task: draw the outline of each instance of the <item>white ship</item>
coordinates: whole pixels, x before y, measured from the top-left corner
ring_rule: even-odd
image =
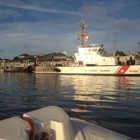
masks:
[[[43,66],[45,67],[36,66],[35,74],[36,73],[46,73],[65,74],[81,74],[100,75],[140,75],[140,66],[137,60],[133,60],[130,56],[130,60],[127,60],[126,64],[120,64],[119,57],[115,56],[108,56],[104,55],[104,47],[103,43],[100,47],[98,44],[89,44],[88,48],[87,46],[86,48],[86,42],[88,39],[87,33],[85,30],[86,26],[87,26],[85,22],[81,22],[80,27],[81,29],[79,34],[78,35],[80,43],[79,44],[78,48],[78,52],[74,54],[74,61],[72,62],[67,61],[64,65],[60,66],[55,65],[54,67],[50,69],[50,68]]]
[[[23,117],[21,118],[17,116],[3,120],[0,121],[0,140],[135,140],[125,135],[124,135],[102,127],[85,121],[74,118],[70,118],[66,113],[65,111],[60,108],[56,106],[51,106],[43,108],[23,114]]]

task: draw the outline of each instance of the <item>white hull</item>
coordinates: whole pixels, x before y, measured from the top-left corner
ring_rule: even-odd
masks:
[[[124,65],[122,66],[72,66],[66,67],[68,66],[62,67],[52,67],[53,71],[49,71],[47,67],[43,67],[37,66],[35,72],[36,73],[43,73],[50,74],[48,73],[59,74],[71,74],[92,75],[140,75],[140,65]]]
[[[23,115],[24,119],[22,119],[18,117],[14,117],[0,121],[0,140],[126,140],[130,139],[130,138],[124,135],[115,132],[110,130],[91,123],[89,123],[85,121],[73,118],[69,118],[69,117],[61,108],[54,106],[49,106],[51,107],[47,107],[30,112],[26,113]]]

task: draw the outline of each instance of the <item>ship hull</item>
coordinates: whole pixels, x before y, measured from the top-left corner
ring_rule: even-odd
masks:
[[[35,71],[33,72],[35,73],[58,74],[69,74],[86,75],[130,75],[135,76],[136,74],[136,76],[140,75],[140,65],[125,65],[121,66],[71,66],[55,67],[51,67],[51,69],[47,67],[45,67],[37,66]]]

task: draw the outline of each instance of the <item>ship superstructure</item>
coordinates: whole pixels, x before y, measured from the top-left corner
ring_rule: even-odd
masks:
[[[109,57],[104,56],[104,47],[103,43],[100,47],[98,44],[89,44],[88,48],[87,46],[86,48],[86,42],[89,38],[87,34],[86,29],[87,26],[85,22],[81,22],[80,27],[80,32],[78,33],[78,37],[80,44],[79,42],[78,51],[79,52],[75,53],[75,62],[73,62],[77,65],[88,65],[86,66],[91,65],[89,66],[94,65],[116,65],[118,64],[117,60],[118,61],[116,57],[113,56]]]

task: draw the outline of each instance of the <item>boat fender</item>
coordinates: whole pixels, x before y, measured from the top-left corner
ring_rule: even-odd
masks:
[[[22,117],[23,120],[27,122],[30,128],[30,131],[29,140],[33,140],[33,137],[34,127],[30,120],[28,118],[24,117]]]

